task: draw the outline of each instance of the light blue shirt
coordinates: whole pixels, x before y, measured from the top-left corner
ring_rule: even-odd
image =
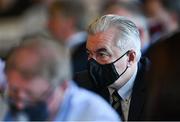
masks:
[[[135,79],[137,74],[137,67],[135,71],[135,72],[128,82],[122,87],[118,90],[118,94],[120,95],[122,99],[121,103],[124,117],[125,120],[128,120],[129,108],[130,106],[131,96],[134,84]]]
[[[114,109],[105,101],[99,96],[91,92],[84,89],[78,87],[73,83],[72,83],[65,93],[65,98],[61,106],[62,106],[59,110],[55,119],[55,121],[120,121],[120,119]]]
[[[128,119],[129,108],[131,99],[132,89],[133,91],[134,82],[137,74],[138,66],[135,70],[134,74],[133,75],[128,82],[127,82],[117,91],[118,93],[121,97],[122,98],[121,103],[123,113],[125,121],[126,120]],[[109,91],[111,95],[112,95],[112,94],[114,91],[114,89],[110,88],[109,87]],[[111,97],[111,101],[112,103],[112,99]]]

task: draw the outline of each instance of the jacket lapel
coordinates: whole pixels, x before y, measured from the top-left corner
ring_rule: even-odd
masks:
[[[142,58],[138,64],[138,72],[134,83],[132,95],[131,100],[129,111],[128,120],[142,120],[144,115],[143,116],[144,112],[145,101],[146,93],[147,93],[146,90],[147,89],[145,80],[144,79],[145,72],[148,70],[149,63],[148,59]]]

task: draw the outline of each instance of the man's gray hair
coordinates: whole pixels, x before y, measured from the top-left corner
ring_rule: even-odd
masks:
[[[37,35],[35,36],[28,37],[21,42],[20,45],[13,50],[12,51],[9,56],[7,62],[6,69],[5,67],[6,72],[7,72],[15,68],[15,70],[20,70],[18,71],[22,74],[20,75],[28,75],[28,73],[32,73],[29,75],[33,74],[33,76],[38,76],[46,78],[50,83],[53,87],[58,87],[63,81],[72,79],[71,78],[71,72],[69,54],[69,50],[65,47],[61,45],[52,39]],[[29,71],[24,71],[27,73],[21,73],[22,67],[18,67],[18,65],[16,66],[15,58],[19,51],[23,51],[23,49],[27,49],[31,51],[38,56],[38,63],[30,69],[25,69]]]
[[[140,40],[139,31],[135,24],[131,21],[126,18],[125,17],[116,15],[108,14],[109,15],[105,15],[97,19],[93,22],[90,25],[88,29],[88,33],[92,35],[93,35],[99,32],[103,32],[111,28],[116,28],[118,31],[118,33],[114,33],[117,35],[118,40],[114,40],[117,41],[117,46],[122,50],[120,51],[125,51],[133,49],[135,50],[137,56],[137,60],[138,62],[141,56],[141,44]]]

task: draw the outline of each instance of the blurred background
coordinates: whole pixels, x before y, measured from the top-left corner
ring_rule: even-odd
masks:
[[[85,8],[85,14],[81,16],[83,20],[82,24],[83,29],[86,29],[89,23],[98,16],[102,15],[106,13],[113,13],[129,17],[133,21],[136,23],[139,28],[141,34],[142,40],[142,48],[147,47],[150,43],[154,43],[162,36],[175,31],[179,29],[179,18],[180,4],[179,0],[172,0],[174,1],[168,0],[75,0],[77,1],[81,1]],[[18,40],[27,34],[31,34],[39,32],[48,31],[49,10],[48,10],[51,5],[55,0],[0,0],[0,57],[4,58],[11,47],[18,44]],[[60,0],[58,1],[64,1]]]

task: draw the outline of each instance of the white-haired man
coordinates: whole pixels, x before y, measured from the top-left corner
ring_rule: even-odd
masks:
[[[141,59],[141,53],[140,49],[141,49],[140,41],[139,32],[137,28],[134,23],[127,19],[121,16],[115,15],[105,15],[92,22],[88,29],[88,38],[86,46],[89,60],[88,67],[88,72],[82,72],[76,75],[75,79],[77,80],[79,85],[85,87],[98,93],[111,103],[112,105],[117,111],[123,120],[141,120],[143,116],[143,112],[145,95],[145,82],[143,78],[143,74],[146,70],[147,61],[145,59]]]

